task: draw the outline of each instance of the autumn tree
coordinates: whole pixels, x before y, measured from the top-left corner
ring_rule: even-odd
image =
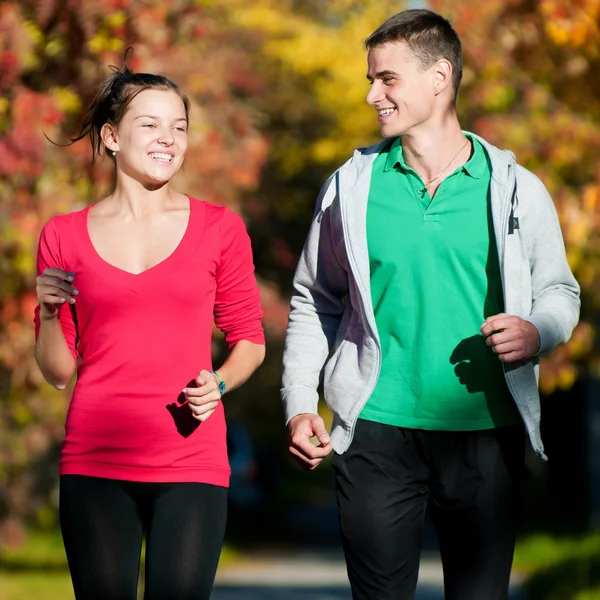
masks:
[[[286,324],[291,278],[312,213],[315,196],[328,174],[348,158],[353,149],[378,140],[378,123],[364,101],[368,88],[363,41],[380,23],[406,5],[397,1],[329,0],[147,0],[0,0],[0,341],[0,539],[20,530],[12,516],[25,516],[38,524],[50,523],[55,517],[56,452],[62,436],[67,399],[43,383],[33,358],[34,258],[39,230],[51,215],[80,207],[107,194],[113,181],[109,160],[90,167],[90,151],[83,142],[66,148],[50,144],[44,135],[61,144],[77,132],[80,115],[111,64],[121,66],[127,46],[135,49],[129,65],[138,70],[164,73],[179,83],[192,100],[191,143],[178,187],[200,197],[228,205],[244,214],[252,236],[264,308],[269,348],[267,361],[250,383],[228,400],[227,411],[246,417],[267,436],[285,436],[278,398],[281,341]],[[569,385],[594,364],[592,326],[600,296],[598,273],[598,237],[600,80],[593,76],[598,67],[598,0],[488,0],[432,0],[432,8],[450,17],[463,39],[465,74],[458,110],[464,126],[515,152],[519,161],[539,175],[550,190],[558,208],[572,266],[584,290],[585,317],[570,343],[545,360],[541,387],[546,393]]]
[[[40,524],[52,522],[55,512],[55,464],[67,402],[64,396],[43,383],[33,358],[34,258],[39,228],[54,214],[79,208],[109,192],[113,174],[107,160],[92,168],[89,149],[82,142],[66,148],[50,144],[44,135],[61,144],[77,132],[80,115],[112,65],[120,66],[127,46],[135,49],[129,64],[136,70],[165,73],[179,83],[192,100],[191,144],[179,186],[208,200],[228,204],[246,216],[253,238],[270,350],[267,362],[251,382],[227,404],[231,414],[246,411],[265,434],[284,436],[278,397],[281,342],[287,319],[287,295],[296,258],[309,221],[316,193],[327,173],[345,159],[352,148],[376,137],[376,125],[363,102],[367,87],[361,40],[399,4],[385,0],[372,8],[357,0],[308,1],[262,0],[252,3],[236,0],[189,0],[136,2],[132,0],[83,0],[75,4],[65,0],[5,0],[0,5],[0,148],[4,158],[0,167],[0,310],[3,314],[0,329],[0,519],[6,535],[19,529],[9,515],[25,516]]]
[[[365,101],[368,85],[363,41],[387,17],[403,8],[403,2],[384,0],[374,3],[355,0],[301,1],[264,0],[251,4],[238,0],[228,0],[232,19],[242,27],[261,32],[263,40],[260,54],[255,57],[254,67],[266,83],[260,107],[264,118],[263,125],[269,136],[270,144],[267,167],[257,192],[250,194],[246,208],[252,216],[253,239],[263,272],[287,297],[291,290],[291,278],[310,220],[317,192],[331,172],[349,158],[354,148],[370,144],[378,140],[378,125]]]
[[[457,108],[463,126],[516,153],[518,161],[538,175],[550,191],[559,213],[570,263],[583,290],[582,320],[570,342],[542,360],[541,390],[546,394],[570,388],[580,376],[600,370],[594,348],[594,321],[600,299],[599,260],[599,209],[600,79],[593,75],[599,65],[599,0],[520,0],[480,2],[476,0],[433,0],[428,6],[449,18],[462,38],[465,64],[464,76]],[[366,57],[361,42],[384,20],[404,7],[396,2],[367,3],[350,0],[333,0],[329,2],[260,2],[260,7],[240,5],[234,19],[245,27],[260,28],[268,36],[256,68],[268,82],[268,104],[263,104],[271,141],[268,176],[262,179],[255,203],[249,202],[248,211],[254,210],[257,246],[263,266],[286,293],[308,224],[316,190],[333,169],[345,161],[353,149],[378,140],[377,123],[363,101],[367,92]]]
[[[534,171],[548,187],[558,210],[571,266],[582,287],[583,306],[582,321],[568,344],[559,348],[542,362],[541,390],[548,394],[558,389],[568,389],[581,376],[588,372],[598,372],[598,358],[594,352],[594,325],[600,301],[600,172],[598,168],[600,152],[600,80],[595,74],[600,66],[600,2],[596,0],[522,0],[478,2],[474,0],[433,0],[432,9],[450,17],[462,40],[465,64],[464,80],[459,99],[460,112],[466,124],[501,147],[512,149],[520,163]]]
[[[268,146],[266,136],[258,127],[256,101],[263,92],[263,85],[250,67],[250,58],[257,49],[257,37],[228,21],[227,11],[209,3],[179,0],[139,2],[131,0],[7,0],[0,3],[0,225],[0,517],[0,541],[19,538],[19,515],[39,524],[49,524],[55,519],[57,447],[61,439],[67,401],[64,394],[44,384],[33,357],[32,315],[36,300],[34,292],[36,244],[41,227],[53,214],[74,210],[103,197],[112,187],[110,160],[91,167],[89,146],[82,142],[66,147],[51,144],[45,136],[62,145],[78,132],[81,113],[93,96],[100,82],[110,75],[109,65],[121,66],[128,46],[135,48],[129,63],[132,69],[163,73],[179,83],[192,100],[190,145],[178,187],[204,199],[241,210],[241,193],[256,187]],[[278,298],[272,296],[266,307],[277,306]]]

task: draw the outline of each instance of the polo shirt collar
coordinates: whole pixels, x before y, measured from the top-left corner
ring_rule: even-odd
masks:
[[[483,146],[471,136],[467,135],[466,137],[471,141],[473,149],[471,157],[462,167],[463,171],[473,178],[478,179],[482,177],[487,167],[487,158]]]
[[[401,137],[397,137],[394,141],[390,147],[389,146],[388,154],[384,168],[384,171],[389,171],[399,164],[403,171],[412,170],[404,161]]]
[[[478,179],[482,177],[485,171],[487,164],[487,160],[484,149],[480,143],[471,136],[465,136],[471,141],[473,148],[473,153],[469,160],[461,167],[467,174],[473,178]],[[397,165],[405,172],[414,170],[406,164],[403,156],[402,143],[401,137],[397,137],[389,148],[387,157],[383,171],[389,171]]]

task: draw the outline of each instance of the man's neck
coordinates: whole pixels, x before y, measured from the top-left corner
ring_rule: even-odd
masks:
[[[447,175],[466,162],[470,158],[471,149],[463,134],[458,120],[454,117],[436,125],[423,125],[402,136],[403,155],[406,164],[416,171],[426,182],[442,174]]]

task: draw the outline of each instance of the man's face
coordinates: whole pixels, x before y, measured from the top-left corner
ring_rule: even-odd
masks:
[[[376,109],[382,137],[394,137],[414,133],[414,129],[427,122],[432,115],[435,96],[435,64],[424,71],[416,57],[405,42],[392,42],[370,49],[368,53],[368,70],[367,77],[371,83],[371,88],[366,98],[367,103]]]

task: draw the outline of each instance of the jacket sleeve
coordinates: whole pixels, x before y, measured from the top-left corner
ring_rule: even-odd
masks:
[[[345,306],[348,289],[348,274],[338,259],[332,233],[332,205],[336,200],[336,173],[324,185],[318,197],[312,221],[293,280],[293,292],[283,355],[282,398],[287,423],[293,416],[303,413],[316,413],[318,404],[318,387],[321,372],[334,342]]]
[[[580,288],[572,273],[568,263],[559,221],[553,201],[542,182],[534,175],[524,169],[520,169],[518,196],[520,201],[525,198],[532,199],[532,205],[527,207],[528,218],[522,219],[522,231],[531,270],[532,294],[532,309],[528,319],[539,330],[540,342],[539,355],[547,354],[569,339],[579,319],[580,305]]]

